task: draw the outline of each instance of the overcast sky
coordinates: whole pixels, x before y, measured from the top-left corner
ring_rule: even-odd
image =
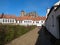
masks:
[[[37,15],[44,16],[46,15],[46,12],[47,8],[51,8],[55,3],[59,1],[60,0],[0,0],[0,15],[3,11],[3,13],[8,14],[16,14],[14,15],[19,16],[20,15],[20,11],[23,10],[27,12],[28,13],[34,11],[35,11],[39,14]]]

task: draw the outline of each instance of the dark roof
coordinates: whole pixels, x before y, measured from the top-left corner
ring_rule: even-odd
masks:
[[[55,5],[57,6],[52,6],[52,7],[47,15],[47,17],[45,21],[47,20],[50,14],[54,8],[54,7],[58,7],[53,11],[57,11],[59,9],[60,5]]]

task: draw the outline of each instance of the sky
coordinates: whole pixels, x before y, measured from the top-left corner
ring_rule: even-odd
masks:
[[[36,13],[40,16],[45,16],[46,15],[46,11],[47,9],[52,7],[55,3],[59,1],[60,0],[0,0],[0,14],[4,13],[5,14],[9,14],[13,15],[20,16],[21,12],[21,10],[23,10],[27,13],[31,12],[36,11]]]

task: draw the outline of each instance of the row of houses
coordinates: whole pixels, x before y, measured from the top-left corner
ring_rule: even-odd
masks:
[[[38,16],[35,12],[31,12],[27,14],[23,11],[21,11],[21,15],[18,17],[14,15],[10,15],[4,14],[5,13],[0,14],[0,23],[5,24],[10,24],[21,25],[28,26],[26,25],[31,25],[42,26],[44,23],[46,19],[46,17],[40,16]]]

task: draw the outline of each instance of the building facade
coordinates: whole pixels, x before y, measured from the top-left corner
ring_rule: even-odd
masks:
[[[5,24],[12,24],[21,25],[28,26],[26,25],[31,25],[42,26],[44,24],[46,17],[42,17],[35,14],[37,13],[32,13],[32,12],[27,14],[23,11],[21,11],[21,16],[17,17],[12,15],[1,14],[0,17],[0,23]]]
[[[47,29],[52,35],[58,39],[60,39],[60,1],[56,3],[56,5],[55,3],[53,7],[51,7],[51,8],[48,12],[46,22],[45,20],[45,25]]]

